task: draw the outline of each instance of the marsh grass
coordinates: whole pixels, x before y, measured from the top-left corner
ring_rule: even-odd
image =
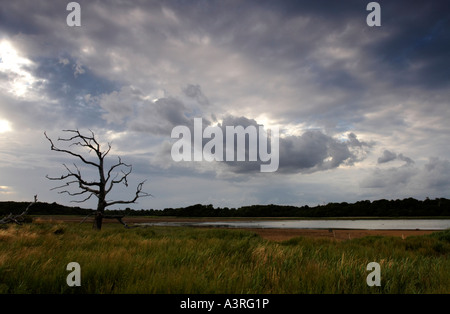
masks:
[[[439,232],[428,236],[410,237],[406,239],[390,237],[368,237],[339,242],[332,240],[301,237],[282,242],[268,241],[249,231],[236,230],[171,227],[156,227],[129,229],[113,224],[106,224],[101,232],[92,230],[91,226],[56,222],[39,222],[0,230],[0,293],[243,293],[430,293],[450,293],[450,231]],[[69,262],[78,262],[81,267],[81,287],[69,287],[66,283],[67,272],[66,267]],[[367,264],[374,261],[381,265],[381,287],[367,287],[366,278],[369,273],[366,269]]]

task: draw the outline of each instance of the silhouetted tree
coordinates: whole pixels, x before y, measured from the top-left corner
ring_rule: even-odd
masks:
[[[51,180],[65,181],[64,185],[56,187],[52,189],[63,189],[58,193],[73,196],[86,196],[83,200],[77,201],[71,201],[79,203],[87,201],[94,195],[98,200],[93,228],[101,230],[103,218],[116,218],[123,224],[128,227],[122,220],[122,217],[108,217],[104,215],[105,208],[117,204],[126,204],[135,203],[138,198],[151,195],[142,191],[145,181],[141,182],[137,185],[135,195],[132,199],[127,201],[121,200],[111,201],[107,201],[106,197],[112,191],[115,184],[123,183],[128,188],[128,183],[127,179],[132,171],[132,166],[124,163],[118,156],[118,162],[110,166],[108,170],[105,169],[105,158],[111,150],[111,146],[108,142],[108,148],[103,152],[92,130],[90,135],[83,135],[77,130],[62,130],[72,136],[65,138],[58,138],[58,141],[69,143],[68,148],[57,148],[53,142],[44,131],[44,135],[51,144],[51,150],[68,154],[80,159],[84,164],[93,168],[97,172],[98,178],[96,181],[89,181],[83,177],[80,170],[74,162],[74,170],[63,164],[68,173],[57,177],[45,176]],[[79,153],[74,151],[73,147],[79,146],[84,150],[95,153],[95,161],[91,160]],[[68,189],[76,186],[77,191],[75,192]]]

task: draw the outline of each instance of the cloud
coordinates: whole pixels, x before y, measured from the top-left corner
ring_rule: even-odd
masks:
[[[83,68],[80,62],[77,61],[73,66],[74,72],[74,76],[77,77],[80,75],[85,73],[86,72]],[[65,65],[64,62],[63,64]]]
[[[366,47],[378,63],[380,73],[385,70],[389,70],[389,79],[397,79],[398,86],[412,85],[419,88],[443,88],[450,83],[449,77],[445,75],[442,66],[446,63],[445,56],[450,53],[450,45],[448,40],[444,40],[448,34],[450,20],[448,16],[441,13],[446,10],[446,2],[438,2],[432,3],[425,1],[416,1],[408,7],[401,2],[389,2],[383,3],[383,15],[384,25],[390,25],[391,32],[377,41],[370,44]],[[421,22],[416,22],[420,16]],[[401,14],[402,18],[398,18]]]
[[[291,135],[286,135],[279,138],[279,151],[272,151],[269,141],[268,150],[272,154],[279,154],[279,162],[278,173],[290,174],[297,173],[310,173],[332,169],[336,168],[343,165],[351,166],[355,163],[364,159],[358,152],[358,150],[366,152],[370,149],[371,145],[363,141],[359,141],[354,133],[349,133],[346,140],[342,140],[336,139],[318,130],[310,130],[304,132],[301,136]],[[252,125],[257,130],[261,127],[268,131],[268,127],[258,123],[255,119],[251,119],[243,116],[237,117],[230,115],[226,115],[218,125],[221,128],[223,136],[223,157],[224,163],[233,173],[240,174],[244,174],[260,172],[260,165],[266,163],[261,161],[259,154],[258,155],[257,161],[249,161],[249,157],[250,137],[247,136],[245,142],[245,161],[237,161],[237,141],[234,141],[234,159],[230,161],[226,159],[226,155],[225,148],[227,144],[226,133],[227,127],[234,127],[241,126],[245,129]],[[255,137],[256,143],[252,143],[255,147],[259,147],[260,139],[257,133]],[[203,147],[211,140],[209,139],[203,139]],[[209,123],[204,121],[203,130]],[[192,123],[188,126],[192,130]],[[194,137],[191,133],[192,142]],[[193,141],[191,144],[193,148]]]
[[[354,133],[349,133],[347,140],[339,140],[325,134],[320,131],[306,131],[300,136],[289,136],[285,137],[280,140],[280,168],[282,172],[287,173],[297,172],[308,173],[333,169],[343,165],[353,165],[356,161],[360,161],[365,157],[358,157],[358,155],[353,149],[353,147],[359,147],[366,151],[370,149],[370,145],[364,142],[359,141]]]
[[[38,65],[24,55],[8,40],[0,40],[0,74],[1,86],[0,91],[21,99],[34,99],[39,98],[39,94],[43,81],[33,73]]]
[[[207,106],[210,104],[208,98],[202,93],[200,85],[198,85],[188,84],[188,86],[182,91],[186,94],[185,95],[196,100],[199,104],[203,106]]]
[[[90,128],[107,139],[113,139],[118,152],[136,163],[139,173],[148,174],[156,181],[178,186],[177,200],[202,202],[203,191],[192,196],[193,187],[180,192],[188,177],[201,176],[202,187],[230,185],[246,178],[252,178],[226,195],[215,189],[211,194],[220,199],[242,190],[242,198],[246,195],[253,200],[280,200],[283,198],[295,203],[297,186],[305,187],[309,182],[320,182],[314,188],[314,199],[357,198],[359,188],[342,188],[342,182],[361,182],[375,197],[387,195],[422,195],[428,191],[449,195],[445,177],[450,147],[448,146],[450,82],[447,70],[450,41],[448,41],[449,20],[445,1],[382,1],[382,28],[369,28],[366,24],[366,1],[117,1],[106,3],[81,0],[82,27],[70,28],[65,23],[66,3],[55,5],[47,1],[17,0],[3,2],[0,13],[0,41],[8,42],[17,54],[15,62],[9,63],[4,51],[13,51],[0,48],[0,120],[9,121],[12,132],[2,133],[1,149],[3,170],[19,162],[13,145],[6,141],[19,135],[19,132],[42,134],[42,130],[54,131],[69,127]],[[170,160],[170,134],[175,125],[187,125],[192,131],[194,117],[203,117],[204,124],[280,126],[280,170],[272,175],[282,187],[293,183],[292,192],[278,198],[273,193],[281,194],[275,188],[266,187],[256,198],[255,193],[264,184],[253,178],[260,178],[260,162],[175,164]],[[24,146],[19,155],[29,156],[36,138],[20,133]],[[24,193],[18,178],[11,169],[2,185],[15,181],[14,191]],[[32,168],[37,163],[21,157],[20,166]],[[390,149],[374,157],[375,148],[385,147]],[[430,155],[441,159],[429,159],[425,167],[422,161]],[[51,155],[40,158],[40,161],[51,160]],[[171,202],[170,196],[158,202]],[[375,158],[376,168],[370,162]],[[166,176],[174,180],[162,180]]]
[[[388,169],[382,169],[376,168],[370,175],[365,178],[360,182],[360,187],[365,188],[378,189],[394,191],[396,190],[403,189],[409,184],[412,178],[418,174],[417,168],[406,166],[402,166],[400,167],[392,167]]]
[[[407,157],[400,153],[397,157],[398,159],[407,163],[408,164],[413,164],[414,162],[411,158]]]
[[[12,192],[10,187],[8,186],[0,186],[0,194],[11,194]]]
[[[70,62],[68,58],[64,58],[60,57],[59,59],[59,63],[64,65],[64,66],[69,64]]]
[[[404,157],[400,154],[392,160],[398,159],[406,162],[399,167],[380,168],[376,167],[371,173],[359,181],[361,188],[375,191],[382,191],[386,196],[395,197],[407,197],[413,195],[418,198],[433,197],[440,197],[446,194],[450,186],[450,161],[446,159],[442,159],[437,157],[430,157],[426,163],[419,167],[407,157]]]
[[[384,150],[383,154],[382,156],[378,158],[378,164],[386,163],[387,162],[394,160],[397,158],[397,154],[393,153],[388,150]]]
[[[436,189],[443,192],[450,188],[450,161],[445,159],[443,160],[437,157],[430,157],[427,164],[425,164],[423,174],[423,179],[426,185],[426,188]]]
[[[172,97],[168,97],[166,98],[161,98],[153,102],[145,102],[137,111],[137,115],[134,120],[129,121],[129,125],[130,129],[142,132],[148,132],[152,134],[165,136],[169,137],[173,128],[178,125],[190,125],[191,120],[188,116],[190,112],[181,101]]]
[[[397,155],[397,154],[392,152],[388,150],[384,150],[382,156],[378,158],[377,162],[379,163],[377,164],[381,164],[396,160],[400,160],[406,162],[406,164],[413,164],[414,162],[412,159],[402,154],[401,153]]]
[[[171,132],[174,127],[178,125],[191,125],[193,112],[192,109],[187,107],[183,102],[172,96],[156,98],[155,93],[145,93],[139,89],[133,86],[124,86],[118,91],[114,91],[108,94],[104,94],[96,99],[99,105],[104,111],[102,117],[111,125],[121,125],[129,130],[147,133],[154,135],[170,137]]]
[[[120,89],[120,91],[114,91],[108,94],[103,94],[98,98],[98,102],[100,107],[106,111],[101,117],[109,123],[122,123],[133,114],[134,106],[138,103],[143,101],[143,96],[140,91],[137,90],[130,86],[125,86]]]

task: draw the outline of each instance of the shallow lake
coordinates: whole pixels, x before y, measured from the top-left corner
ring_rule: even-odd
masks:
[[[444,230],[450,228],[450,219],[359,219],[351,220],[322,219],[318,220],[251,220],[245,221],[241,220],[237,221],[232,220],[228,221],[200,222],[165,222],[145,223],[139,224],[149,226],[183,226],[206,227],[248,228],[270,228],[293,229],[365,229],[380,230],[384,229],[389,230]]]

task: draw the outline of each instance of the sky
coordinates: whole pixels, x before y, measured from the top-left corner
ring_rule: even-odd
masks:
[[[368,26],[367,0],[326,1],[212,0],[120,1],[77,1],[80,7],[80,26],[68,26],[68,1],[23,0],[1,1],[0,5],[0,201],[32,201],[35,194],[44,202],[95,208],[95,198],[81,204],[70,202],[79,199],[57,191],[58,182],[48,180],[45,176],[58,177],[67,173],[64,164],[73,168],[75,163],[85,178],[95,179],[96,172],[73,156],[51,150],[44,132],[55,141],[68,135],[62,130],[72,129],[88,135],[93,132],[104,148],[111,144],[108,166],[120,159],[133,167],[127,185],[117,184],[108,197],[113,200],[133,198],[137,184],[146,179],[143,190],[153,196],[139,199],[138,203],[114,208],[159,209],[209,203],[217,207],[237,207],[256,204],[315,205],[333,202],[355,202],[361,200],[450,197],[450,4],[446,1],[379,1],[381,26]],[[279,128],[279,166],[276,172],[261,173],[254,162],[200,161],[174,161],[170,152],[177,139],[171,138],[172,130],[180,124],[192,129],[194,118],[202,118],[203,126],[263,126],[265,130]],[[94,159],[94,153],[86,152],[88,158]]]

